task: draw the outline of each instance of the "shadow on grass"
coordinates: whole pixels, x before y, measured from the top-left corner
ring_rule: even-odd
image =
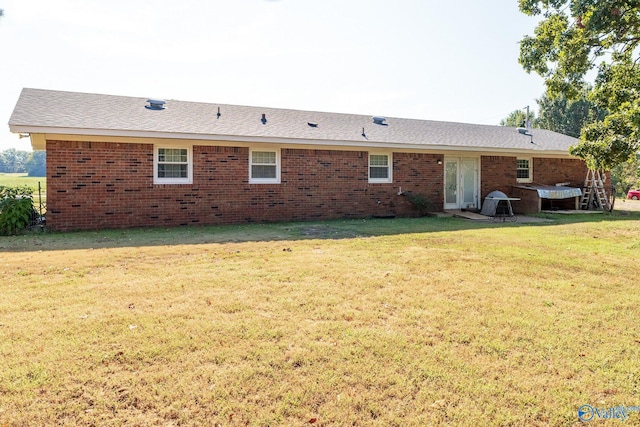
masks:
[[[576,223],[593,223],[619,221],[640,221],[640,212],[615,212],[611,214],[541,214],[534,217],[547,221],[537,222],[510,222],[476,221],[452,217],[395,218],[391,219],[357,219],[277,223],[208,226],[156,227],[68,232],[49,232],[45,230],[17,236],[0,237],[0,251],[20,252],[131,247],[186,245],[197,245],[201,244],[309,240],[326,240],[364,238],[389,235],[461,231],[490,228],[545,227]]]

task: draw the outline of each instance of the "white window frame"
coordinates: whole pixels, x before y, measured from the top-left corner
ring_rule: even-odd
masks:
[[[529,183],[533,182],[533,159],[531,158],[519,157],[516,162],[516,174],[517,182],[520,183]],[[527,161],[528,163],[528,177],[526,178],[517,178],[518,170],[524,170],[524,168],[519,168],[519,167],[518,163],[521,161]]]
[[[393,158],[392,153],[386,152],[370,152],[368,156],[368,167],[367,171],[369,183],[393,183]],[[371,167],[381,167],[378,165],[371,165],[371,156],[386,156],[388,162],[387,166],[388,176],[385,178],[371,178]]]
[[[281,149],[265,148],[251,148],[249,151],[249,184],[281,184]],[[264,152],[275,153],[275,162],[276,174],[275,178],[255,178],[252,176],[253,158],[253,152]],[[260,163],[256,163],[256,165],[260,165]]]
[[[192,145],[166,144],[154,144],[153,180],[154,184],[193,184],[193,149]],[[171,178],[158,177],[159,153],[161,149],[187,149],[187,177],[182,178],[170,177]]]

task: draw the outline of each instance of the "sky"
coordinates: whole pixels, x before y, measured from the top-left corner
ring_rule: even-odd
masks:
[[[519,40],[533,33],[537,20],[519,12],[516,0],[153,0],[0,0],[4,15],[0,22],[0,151],[12,148],[31,150],[29,139],[9,133],[8,121],[23,87],[129,96],[359,114],[496,125],[512,111],[530,106],[534,109],[545,88],[541,77],[526,73],[518,63]]]

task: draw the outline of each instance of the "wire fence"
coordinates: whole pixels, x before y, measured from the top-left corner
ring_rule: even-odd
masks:
[[[43,189],[40,180],[38,183],[37,193],[36,191],[33,196],[33,200],[34,208],[30,220],[29,228],[36,230],[39,229],[43,229],[46,225],[46,193]]]

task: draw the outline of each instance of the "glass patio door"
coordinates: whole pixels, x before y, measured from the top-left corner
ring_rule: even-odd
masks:
[[[455,158],[445,159],[444,165],[445,167],[445,177],[444,181],[445,189],[445,198],[444,209],[458,209],[459,207],[458,189],[459,185],[458,181],[459,159]]]
[[[475,158],[452,158],[446,157],[444,163],[444,179],[445,189],[444,194],[445,198],[444,209],[473,209],[478,207],[478,191],[479,187],[478,170],[479,159]]]

